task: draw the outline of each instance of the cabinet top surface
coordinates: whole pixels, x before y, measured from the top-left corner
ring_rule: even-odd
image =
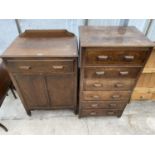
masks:
[[[7,49],[2,55],[1,57],[77,57],[78,53],[77,50],[77,41],[75,35],[65,30],[26,30],[26,31],[17,37],[14,41]]]
[[[114,26],[81,26],[80,29],[80,43],[82,47],[154,47],[155,44],[148,39],[143,33],[139,31],[134,27],[130,27]]]

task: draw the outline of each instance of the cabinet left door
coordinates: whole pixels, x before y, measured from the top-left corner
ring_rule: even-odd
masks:
[[[33,109],[48,109],[50,107],[48,97],[46,86],[46,82],[45,81],[44,76],[40,75],[28,75],[18,74],[14,74],[13,76],[18,86],[20,92],[27,106],[30,110]]]

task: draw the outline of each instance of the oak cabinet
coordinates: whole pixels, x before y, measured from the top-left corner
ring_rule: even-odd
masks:
[[[76,114],[77,110],[77,80],[78,76],[77,67],[78,56],[77,43],[76,37],[71,33],[65,30],[27,30],[19,36],[11,45],[5,52],[2,56],[4,62],[8,70],[19,95],[26,110],[27,114],[31,115],[31,110],[41,110],[64,109],[72,109]]]

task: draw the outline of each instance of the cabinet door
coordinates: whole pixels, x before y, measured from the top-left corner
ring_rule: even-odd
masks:
[[[47,95],[46,83],[44,77],[40,75],[29,75],[15,74],[14,77],[20,90],[23,97],[27,105],[30,109],[36,108],[36,109],[49,107],[48,94]]]
[[[74,84],[74,80],[73,75],[69,74],[62,74],[64,75],[58,74],[60,75],[56,75],[48,76],[46,77],[48,90],[50,100],[52,108],[62,108],[73,107],[75,103],[73,102],[75,102],[74,98],[75,98]]]

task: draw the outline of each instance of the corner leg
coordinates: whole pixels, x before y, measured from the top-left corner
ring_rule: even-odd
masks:
[[[29,110],[30,111],[26,111],[28,116],[31,116],[31,111]]]
[[[11,85],[10,89],[15,99],[17,99],[17,97],[15,93],[12,85]]]
[[[122,116],[123,112],[123,110],[119,112],[117,116],[119,118]]]
[[[3,128],[7,133],[8,131],[8,130],[4,125],[0,123],[0,127]]]

